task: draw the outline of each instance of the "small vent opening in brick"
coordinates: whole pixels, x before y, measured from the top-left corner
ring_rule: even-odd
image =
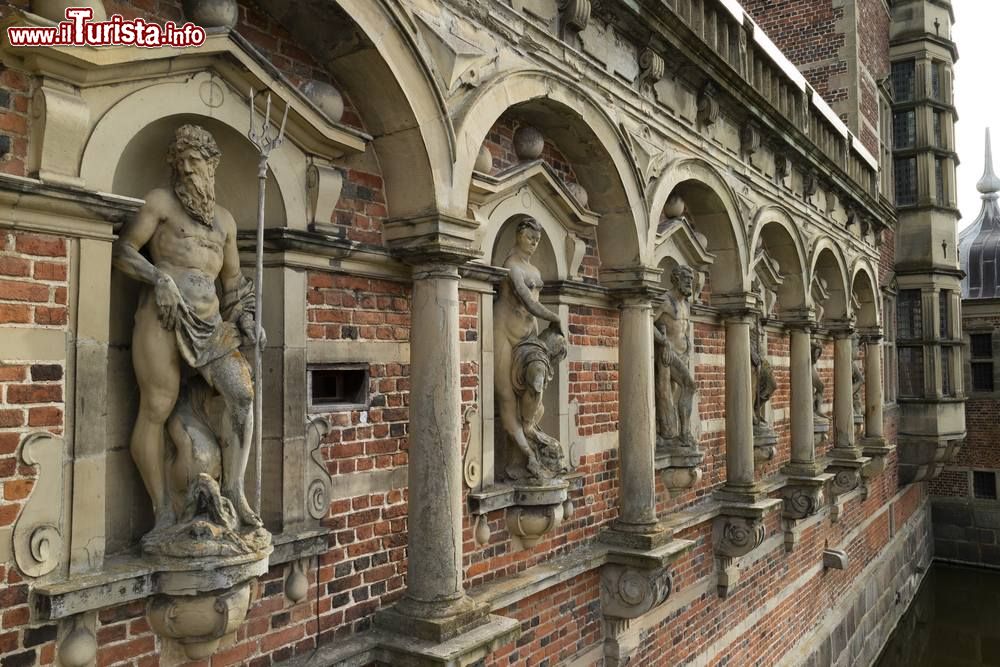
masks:
[[[992,471],[973,471],[973,487],[974,497],[980,499],[989,499],[993,500],[997,499],[996,473]]]
[[[309,366],[308,371],[308,391],[310,408],[314,410],[349,409],[362,409],[367,407],[369,392],[369,364],[358,364],[342,364]]]

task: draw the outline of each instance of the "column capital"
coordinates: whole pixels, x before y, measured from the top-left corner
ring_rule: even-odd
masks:
[[[759,301],[756,294],[749,292],[739,292],[737,293],[712,295],[712,304],[718,307],[721,317],[727,321],[747,321],[760,316]]]
[[[457,281],[460,280],[459,265],[453,263],[442,261],[432,261],[411,264],[411,270],[413,281],[428,279],[448,279]]]
[[[818,327],[818,323],[815,318],[815,310],[811,307],[804,307],[782,313],[781,321],[786,329],[803,331],[810,333]]]
[[[837,320],[830,323],[828,329],[835,339],[851,338],[856,332],[853,321],[849,320]]]
[[[656,267],[638,266],[631,267],[602,267],[600,271],[600,283],[616,295],[621,294],[627,295],[633,293],[648,293],[654,296],[661,294],[664,290],[662,283],[662,270]]]
[[[867,344],[874,344],[880,342],[883,337],[883,332],[881,328],[876,326],[877,327],[866,327],[857,329],[857,333],[863,342]]]
[[[386,243],[396,257],[409,264],[449,264],[458,266],[478,257],[482,254],[475,246],[475,234],[479,226],[477,221],[448,215],[438,212],[387,220],[383,226],[383,232]]]

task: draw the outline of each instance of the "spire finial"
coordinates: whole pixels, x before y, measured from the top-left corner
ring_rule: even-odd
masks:
[[[1000,179],[994,172],[989,128],[986,128],[985,141],[985,166],[983,175],[977,185],[977,189],[984,197],[991,195],[995,196],[1000,190]]]

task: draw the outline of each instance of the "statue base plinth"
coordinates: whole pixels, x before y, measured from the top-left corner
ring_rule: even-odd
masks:
[[[601,533],[599,538],[600,542],[613,546],[644,551],[651,551],[663,546],[673,540],[673,532],[660,522],[649,524],[631,524],[618,520],[614,520],[609,529]]]
[[[662,450],[657,448],[654,465],[670,494],[675,495],[697,484],[702,478],[702,471],[699,467],[703,461],[705,455],[695,447],[669,447]]]
[[[755,465],[762,465],[774,459],[776,453],[778,437],[776,433],[768,426],[754,428],[753,444]]]
[[[399,634],[437,643],[443,642],[468,632],[488,622],[490,607],[463,594],[453,600],[433,601],[421,601],[406,597],[393,607],[379,611],[375,616],[375,626]]]

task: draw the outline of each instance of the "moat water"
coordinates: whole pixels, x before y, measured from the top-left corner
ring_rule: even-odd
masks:
[[[876,667],[953,667],[1000,666],[1000,571],[972,568],[935,563],[928,572],[914,600],[890,638],[882,654],[876,662]]]

